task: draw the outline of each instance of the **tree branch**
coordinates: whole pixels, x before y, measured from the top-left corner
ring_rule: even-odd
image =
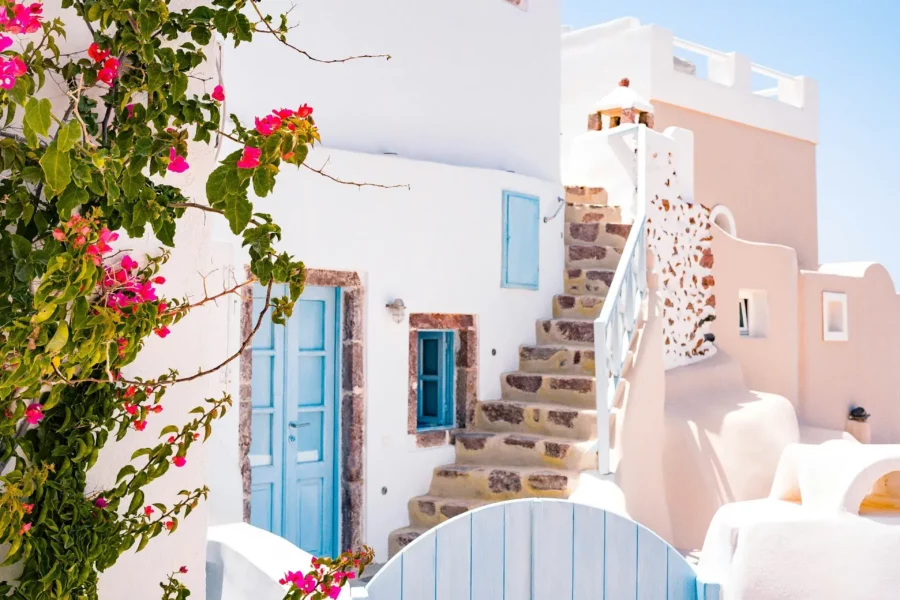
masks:
[[[344,63],[355,60],[364,59],[383,58],[390,61],[391,56],[387,54],[365,55],[359,55],[347,57],[339,59],[321,59],[314,57],[307,52],[287,42],[281,33],[274,29],[260,10],[255,1],[251,1],[250,4],[258,15],[261,23],[265,26],[266,30],[261,30],[254,28],[254,33],[267,33],[272,35],[281,43],[306,57],[306,58],[315,62],[330,64],[340,63]]]
[[[408,184],[399,184],[389,185],[373,183],[361,183],[350,181],[341,180],[329,174],[324,172],[324,170],[328,163],[328,159],[319,169],[316,169],[303,162],[302,166],[327,178],[337,183],[345,185],[356,186],[357,188],[368,187],[373,187],[387,189],[405,188],[410,190],[411,186]]]

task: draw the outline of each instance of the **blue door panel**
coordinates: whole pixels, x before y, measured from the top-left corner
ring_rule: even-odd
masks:
[[[338,291],[334,288],[307,287],[304,291],[285,327],[277,327],[258,344],[254,343],[252,457],[270,452],[272,459],[258,458],[252,470],[253,485],[271,484],[271,527],[265,527],[310,553],[320,556],[334,556],[337,533],[335,437],[336,426]],[[262,493],[251,497],[251,518],[255,525],[257,508],[264,516],[266,499]],[[267,517],[260,516],[259,521],[264,522]],[[271,393],[271,402],[265,398]]]
[[[503,200],[504,214],[503,275],[502,283],[503,287],[538,289],[539,281],[539,219],[540,203],[539,198],[505,191]]]

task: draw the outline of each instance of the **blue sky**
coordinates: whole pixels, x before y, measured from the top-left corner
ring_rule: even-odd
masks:
[[[884,263],[900,288],[900,87],[900,0],[755,0],[751,2],[732,0],[635,0],[627,2],[604,0],[563,0],[563,24],[582,27],[625,16],[636,16],[641,22],[662,25],[679,37],[722,51],[736,51],[765,66],[794,75],[807,75],[817,80],[819,87],[820,135],[817,153],[820,262],[868,260]]]

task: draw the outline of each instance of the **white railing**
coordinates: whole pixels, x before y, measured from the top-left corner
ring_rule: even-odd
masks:
[[[635,219],[600,314],[594,322],[594,349],[595,355],[598,469],[602,473],[610,473],[610,451],[609,416],[615,400],[616,392],[641,312],[643,300],[647,293],[646,188],[647,161],[646,142],[646,126],[624,127],[621,132],[615,131],[611,135],[637,131],[637,165],[635,177],[636,185],[634,214]]]

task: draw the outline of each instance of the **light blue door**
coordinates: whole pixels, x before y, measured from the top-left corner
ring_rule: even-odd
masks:
[[[254,339],[253,352],[253,416],[250,458],[252,468],[251,523],[279,535],[316,556],[334,556],[337,533],[335,434],[337,422],[336,403],[338,292],[335,288],[307,287],[300,298],[286,327],[274,326],[267,320]],[[259,286],[255,292],[256,315],[264,300],[264,289]]]
[[[503,192],[503,247],[502,266],[503,272],[502,287],[536,290],[539,284],[539,261],[540,257],[539,244],[540,201],[538,197],[512,192]]]

